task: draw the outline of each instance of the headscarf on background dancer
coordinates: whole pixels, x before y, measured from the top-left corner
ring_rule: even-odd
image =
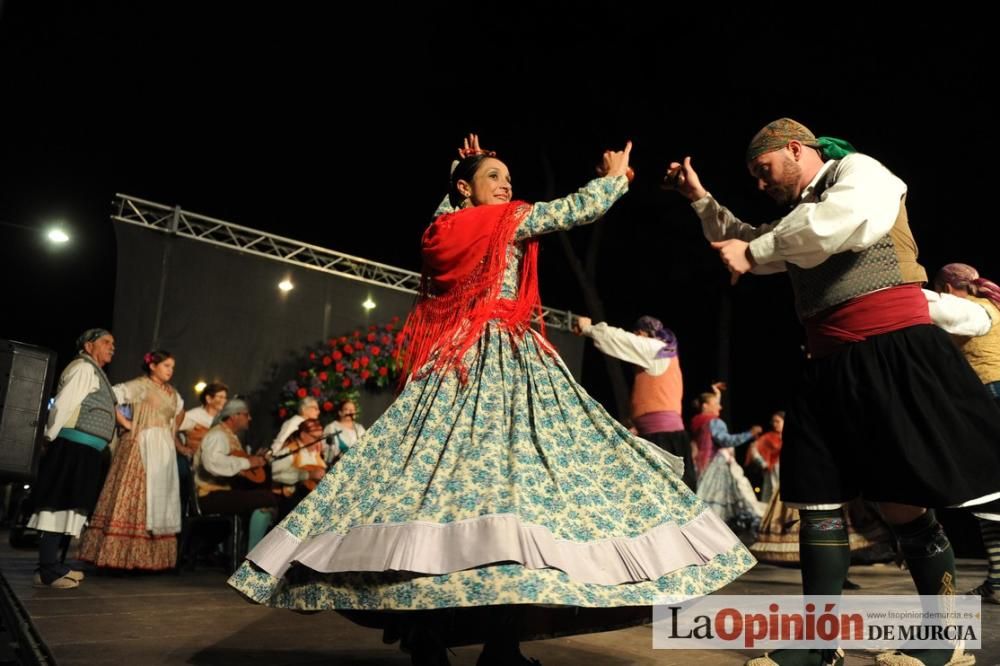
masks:
[[[978,271],[972,266],[961,263],[950,263],[941,268],[934,279],[935,291],[943,291],[946,284],[957,290],[964,290],[974,296],[989,299],[996,307],[1000,308],[1000,286],[985,278],[980,277]]]
[[[659,340],[664,343],[664,347],[656,354],[655,358],[675,358],[678,354],[678,347],[676,337],[674,333],[663,325],[661,321],[651,316],[641,316],[636,322],[634,326],[634,330],[647,333],[651,337]]]

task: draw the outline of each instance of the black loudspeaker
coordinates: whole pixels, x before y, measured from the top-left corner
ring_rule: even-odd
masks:
[[[0,480],[32,481],[36,475],[54,376],[56,353],[51,350],[14,341],[0,339]]]

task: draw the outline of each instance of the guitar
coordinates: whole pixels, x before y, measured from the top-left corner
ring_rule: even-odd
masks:
[[[265,465],[260,467],[253,467],[239,472],[239,476],[249,481],[254,484],[262,484],[266,482],[267,478],[267,465],[271,460],[271,454],[269,450],[263,450],[255,454],[250,454],[241,448],[236,450],[231,450],[230,455],[240,458],[248,459],[254,456],[261,457],[265,459]]]

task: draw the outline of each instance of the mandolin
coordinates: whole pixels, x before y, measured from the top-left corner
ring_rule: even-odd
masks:
[[[262,484],[267,481],[266,470],[267,464],[263,466],[239,471],[240,476],[255,484]],[[230,451],[231,456],[247,459],[253,456],[242,449]],[[264,458],[266,463],[271,460],[270,451],[266,450],[254,455]]]

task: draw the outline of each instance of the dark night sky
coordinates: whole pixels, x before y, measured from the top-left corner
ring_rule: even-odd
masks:
[[[510,165],[518,198],[537,200],[568,193],[588,180],[602,150],[634,139],[635,186],[605,219],[597,282],[611,322],[627,326],[641,313],[656,314],[678,332],[690,396],[721,374],[719,313],[731,302],[731,338],[724,337],[735,425],[762,420],[783,402],[798,364],[800,338],[785,277],[747,279],[732,290],[685,202],[656,188],[667,161],[691,154],[706,186],[747,220],[768,222],[776,212],[747,175],[741,159],[748,138],[766,121],[788,114],[820,133],[841,136],[882,161],[908,183],[910,220],[929,271],[949,261],[966,261],[995,279],[995,227],[988,198],[996,145],[992,86],[997,72],[992,24],[982,16],[930,13],[883,17],[845,8],[841,16],[777,18],[778,10],[723,9],[629,8],[626,2],[581,12],[578,2],[536,3],[529,9],[501,3],[438,5],[412,3],[402,10],[376,2],[351,7],[352,22],[334,3],[54,3],[6,1],[0,7],[0,72],[4,145],[0,151],[0,221],[34,227],[58,216],[67,220],[75,236],[72,250],[48,251],[27,231],[0,225],[0,254],[8,296],[0,335],[52,347],[65,359],[79,329],[111,322],[115,253],[109,206],[114,192],[123,192],[415,270],[419,235],[444,190],[449,163],[465,132],[474,131]],[[583,303],[557,242],[546,240],[541,260],[543,298],[548,305],[580,311]],[[589,356],[584,383],[606,399],[601,365]],[[582,253],[592,230],[578,230],[572,241]]]

